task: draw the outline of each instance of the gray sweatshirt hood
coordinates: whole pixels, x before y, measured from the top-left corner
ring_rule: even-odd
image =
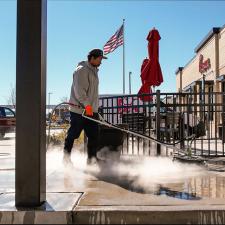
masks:
[[[97,74],[99,70],[98,69],[98,68],[93,66],[87,61],[82,61],[78,63],[77,69],[82,68],[80,67],[85,67],[90,70],[96,74]]]

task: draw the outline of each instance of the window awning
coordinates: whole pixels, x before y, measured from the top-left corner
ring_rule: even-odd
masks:
[[[225,75],[224,74],[219,76],[216,78],[216,81],[221,82],[225,82]]]
[[[190,89],[194,87],[196,85],[202,85],[202,79],[198,80],[193,82],[187,86],[183,88],[183,91],[186,92],[190,91]],[[214,80],[205,80],[205,85],[213,85],[214,84]]]
[[[190,91],[190,89],[196,85],[196,81],[193,82],[187,86],[183,88],[183,91],[186,92]]]

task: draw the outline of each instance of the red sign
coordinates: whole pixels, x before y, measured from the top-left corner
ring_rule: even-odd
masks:
[[[118,100],[117,105],[119,106],[118,109],[118,113],[129,112],[137,113],[138,112],[138,108],[133,106],[137,105],[137,98],[118,98]],[[121,107],[122,106],[124,107]]]
[[[211,68],[211,65],[209,57],[208,59],[204,61],[202,53],[199,57],[199,72],[202,73],[206,72],[207,70]]]

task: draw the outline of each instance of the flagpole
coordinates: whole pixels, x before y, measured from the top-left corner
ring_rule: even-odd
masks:
[[[125,19],[123,19],[123,94],[125,94],[125,25],[124,27],[125,23]]]

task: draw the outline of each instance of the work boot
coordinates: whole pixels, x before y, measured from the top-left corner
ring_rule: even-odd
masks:
[[[97,160],[96,157],[90,157],[92,158],[88,158],[87,161],[87,165],[91,166],[92,165],[96,165],[97,164]]]
[[[100,159],[95,156],[94,157],[88,158],[87,161],[87,165],[98,165],[102,163],[105,163],[105,160]]]
[[[65,149],[64,148],[63,162],[64,166],[73,166],[73,164],[71,158],[71,153],[69,152]]]

